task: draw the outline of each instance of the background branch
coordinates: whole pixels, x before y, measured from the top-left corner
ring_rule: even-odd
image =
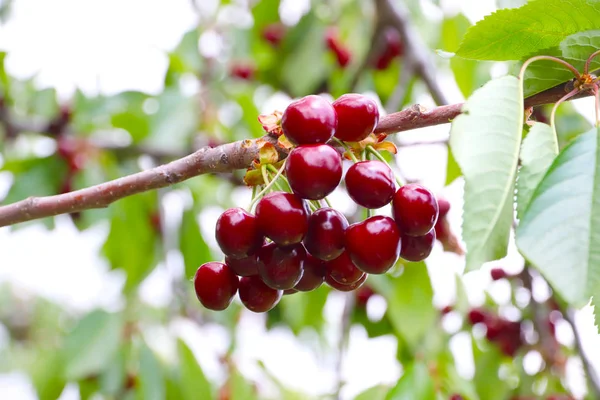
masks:
[[[582,362],[584,370],[586,374],[590,388],[590,393],[592,394],[593,398],[600,399],[600,379],[596,373],[589,358],[585,352],[582,344],[580,335],[575,322],[575,310],[568,307],[564,313],[564,318],[570,324],[574,334],[576,348]]]

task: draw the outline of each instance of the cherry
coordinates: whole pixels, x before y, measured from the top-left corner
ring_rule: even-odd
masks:
[[[217,242],[223,253],[231,258],[245,258],[253,251],[257,249],[261,246],[263,239],[258,228],[257,218],[243,209],[236,207],[227,210],[221,214],[217,221],[215,234]]]
[[[364,274],[364,272],[357,268],[346,251],[344,251],[340,256],[335,259],[330,261],[325,264],[326,270],[326,275],[340,284],[348,285],[356,282],[362,278]]]
[[[461,396],[463,395],[457,394],[453,394],[450,398],[449,400],[463,400],[465,399]]]
[[[301,279],[293,288],[297,291],[308,292],[317,289],[323,283],[325,274],[325,266],[323,261],[308,253],[307,253],[304,265],[304,272]]]
[[[258,274],[258,266],[259,262],[258,257],[258,251],[255,251],[250,255],[244,258],[238,259],[234,259],[228,256],[225,257],[225,262],[236,275],[241,276],[252,276]]]
[[[334,108],[327,100],[322,97],[315,95],[309,95],[291,103],[286,109],[283,114],[281,122],[282,129],[287,139],[292,143],[296,145],[301,144],[310,144],[325,143],[334,135],[337,125],[337,116]]]
[[[398,32],[395,28],[389,27],[384,33],[384,45],[385,47],[383,51],[375,62],[375,68],[379,70],[383,70],[387,68],[394,58],[403,54],[404,50],[402,41],[400,36]]]
[[[276,243],[270,243],[260,249],[259,254],[259,261],[258,268],[259,274],[263,281],[271,288],[283,290],[293,288],[300,280],[303,274],[304,263],[306,256],[306,251],[303,245],[299,244],[283,247],[278,246]]]
[[[395,223],[391,218],[384,216],[373,216],[363,221],[353,224],[347,228],[345,240],[347,252],[354,264],[362,271],[369,274],[382,274],[386,272],[395,264],[398,259],[401,248],[401,239],[399,231]]]
[[[505,278],[508,277],[508,274],[504,269],[500,268],[492,268],[490,272],[490,273],[492,280],[497,281]]]
[[[283,290],[283,294],[284,296],[286,295],[290,295],[294,294],[298,292],[299,291],[294,288],[289,289]]]
[[[227,308],[238,290],[238,278],[228,266],[219,262],[208,262],[199,267],[194,277],[194,285],[196,294],[198,299],[205,308],[217,311],[223,310]]]
[[[359,307],[363,308],[367,305],[368,301],[375,293],[371,287],[369,286],[362,286],[356,293],[356,303],[357,307]]]
[[[437,199],[439,210],[439,217],[438,219],[445,217],[448,213],[451,206],[449,202],[449,201],[442,197],[437,197]]]
[[[307,204],[300,198],[293,194],[284,192],[273,192],[264,196],[258,203],[256,209],[256,217],[260,231],[278,245],[285,246],[301,242],[305,235],[308,227],[308,218],[309,212]]]
[[[266,312],[272,309],[281,299],[283,292],[284,291],[271,288],[264,283],[259,276],[252,276],[248,277],[241,277],[239,283],[239,296],[242,303],[247,309],[257,313]]]
[[[262,31],[262,38],[272,45],[274,47],[279,47],[285,33],[285,28],[283,24],[279,23],[274,23],[266,26]]]
[[[434,195],[427,189],[417,184],[407,184],[398,189],[394,196],[392,202],[392,212],[395,220],[403,235],[416,236],[422,236],[426,234],[433,228],[437,221],[438,217],[438,204]]]
[[[469,322],[473,325],[484,322],[488,319],[488,315],[484,310],[477,308],[475,308],[470,310],[467,317],[468,317]]]
[[[345,231],[348,226],[348,222],[343,214],[333,208],[325,207],[319,209],[311,214],[308,220],[308,229],[303,242],[309,253],[322,260],[327,261],[335,259],[342,253],[344,249]]]
[[[450,305],[445,305],[440,311],[441,314],[444,315],[445,315],[453,311],[453,307]]]
[[[286,174],[293,192],[304,199],[317,200],[322,199],[332,192],[340,183],[342,176],[342,160],[340,155],[332,146],[322,144],[300,146],[291,151],[286,162]]]
[[[358,281],[348,285],[342,284],[332,279],[329,275],[325,275],[325,282],[331,287],[339,291],[345,292],[349,292],[357,289],[361,287],[367,279],[368,275],[364,274],[362,278],[358,280]]]
[[[339,66],[344,68],[351,62],[352,55],[348,48],[341,43],[337,31],[334,27],[326,31],[325,37],[327,46],[335,55]]]
[[[395,187],[393,171],[384,163],[380,161],[361,161],[352,165],[348,170],[346,174],[345,180],[347,191],[352,200],[363,207],[373,209],[381,208],[390,202],[394,195]]]
[[[244,64],[234,64],[231,68],[231,76],[244,80],[252,80],[254,76],[255,72],[255,68],[253,66]]]
[[[433,229],[423,236],[415,236],[401,235],[401,241],[402,243],[400,256],[407,261],[417,262],[425,260],[430,254],[434,245],[436,237],[435,230]]]
[[[378,122],[379,118],[379,112],[378,107],[374,100],[366,96],[358,94],[351,93],[349,94],[344,94],[332,103],[338,118],[338,125],[334,136],[341,140],[354,142],[363,140],[372,133]]]

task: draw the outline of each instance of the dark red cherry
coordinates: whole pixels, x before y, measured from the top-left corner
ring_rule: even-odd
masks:
[[[274,47],[278,47],[280,44],[285,34],[285,26],[280,23],[274,23],[266,26],[262,31],[262,38],[272,45]]]
[[[256,209],[256,217],[260,231],[278,245],[285,246],[301,242],[305,235],[308,227],[308,220],[309,212],[308,205],[300,198],[293,194],[284,192],[273,192],[264,196],[258,203]]]
[[[333,208],[325,207],[319,209],[309,216],[308,223],[308,229],[303,242],[309,253],[322,260],[327,261],[337,258],[344,251],[345,235],[345,230],[348,226],[348,222],[344,215]]]
[[[281,299],[283,292],[284,291],[271,288],[264,283],[259,276],[241,277],[240,279],[239,286],[239,296],[242,303],[247,309],[257,313],[266,312],[272,309]]]
[[[372,296],[376,294],[373,289],[369,286],[362,286],[356,293],[356,298],[355,296],[357,308],[358,307],[362,307],[362,308],[366,307],[367,304],[369,300]]]
[[[379,111],[376,102],[367,96],[352,93],[343,95],[333,102],[333,106],[337,114],[338,120],[338,125],[334,136],[340,140],[353,142],[363,140],[372,133],[379,120]]]
[[[492,268],[490,272],[491,278],[495,281],[508,277],[508,274],[504,269],[500,268]]]
[[[325,37],[326,44],[329,49],[333,52],[340,67],[344,68],[351,62],[352,55],[349,49],[340,41],[337,29],[333,28],[329,28],[326,32]]]
[[[294,294],[298,292],[299,291],[294,288],[290,289],[287,289],[283,291],[283,295],[290,295]]]
[[[401,242],[400,233],[395,223],[391,218],[384,216],[373,216],[361,222],[356,223],[349,226],[346,231],[346,251],[355,265],[364,272],[370,274],[382,274],[388,271],[398,260],[401,248]]]
[[[383,207],[391,201],[394,195],[395,189],[394,175],[390,168],[384,163],[380,161],[362,161],[352,165],[348,170],[346,174],[345,181],[348,194],[357,204],[370,209],[375,209]]]
[[[393,57],[400,56],[403,54],[404,47],[400,35],[396,29],[391,27],[385,30],[384,36],[386,47],[386,52],[388,55]]]
[[[217,221],[215,234],[217,242],[225,255],[231,258],[243,258],[248,256],[251,252],[256,250],[261,246],[263,239],[259,231],[256,217],[238,206],[237,208],[231,208],[222,213]]]
[[[300,280],[303,274],[304,263],[306,256],[306,251],[303,245],[299,244],[283,247],[278,246],[274,243],[270,243],[259,250],[259,264],[258,268],[260,277],[269,287],[282,290],[293,288]]]
[[[442,197],[437,197],[438,206],[439,210],[439,215],[438,219],[445,217],[448,213],[450,209],[451,205],[450,205],[449,201]]]
[[[281,126],[286,137],[292,144],[309,144],[326,143],[334,135],[337,124],[337,115],[332,105],[325,98],[315,95],[308,95],[290,104],[286,109],[282,117]]]
[[[470,310],[467,316],[468,319],[470,323],[474,325],[474,324],[481,323],[487,320],[488,316],[487,312],[483,310],[478,308],[475,308]]]
[[[395,220],[403,235],[416,236],[423,236],[433,228],[437,221],[439,208],[435,196],[427,189],[417,184],[407,184],[398,189],[393,197],[392,204],[392,213]]]
[[[401,244],[402,242],[400,257],[408,261],[417,262],[425,260],[430,254],[433,248],[436,238],[435,229],[433,229],[423,236],[415,236],[401,235]]]
[[[356,282],[362,278],[364,274],[364,272],[357,268],[350,258],[347,252],[345,250],[340,256],[335,259],[325,263],[326,271],[326,275],[330,276],[330,278],[341,284],[348,285]]]
[[[255,72],[255,67],[251,65],[247,64],[234,64],[231,68],[231,76],[244,80],[253,80]]]
[[[223,310],[227,308],[238,290],[239,279],[228,266],[219,262],[208,262],[199,267],[194,277],[194,287],[198,299],[205,308],[217,311]]]
[[[355,290],[359,288],[364,284],[367,279],[368,275],[364,274],[362,278],[358,280],[358,281],[348,285],[341,284],[333,279],[328,275],[325,276],[325,282],[331,287],[339,291],[345,292],[349,292]]]
[[[325,272],[325,266],[323,261],[317,258],[312,255],[307,253],[306,258],[304,264],[304,272],[302,277],[293,289],[300,291],[306,292],[314,290],[321,286],[324,280]]]
[[[238,259],[234,259],[228,256],[225,257],[225,262],[236,275],[241,276],[252,276],[258,274],[258,252],[254,252],[254,253],[244,258]]]
[[[288,156],[286,163],[286,174],[293,192],[304,199],[317,200],[322,199],[332,192],[340,183],[342,176],[342,159],[340,154],[331,146],[324,144],[315,144],[313,145],[303,145],[292,150]]]

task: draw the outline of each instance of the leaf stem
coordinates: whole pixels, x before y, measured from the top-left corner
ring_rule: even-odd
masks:
[[[572,72],[577,79],[581,79],[581,75],[574,66],[569,63],[568,62],[553,56],[546,56],[542,55],[540,56],[536,56],[529,59],[525,61],[520,70],[519,77],[519,81],[523,81],[525,71],[528,66],[532,63],[536,61],[544,60],[556,62],[564,66]]]
[[[560,99],[556,102],[552,110],[550,118],[550,122],[552,127],[554,128],[555,126],[555,115],[559,105],[568,99],[580,92],[579,88],[575,88]]]
[[[595,84],[592,90],[593,90],[594,95],[595,99],[596,122],[596,127],[600,127],[600,89],[599,89],[597,84]]]
[[[598,50],[596,51],[590,55],[586,61],[584,68],[584,74],[588,74],[589,73],[589,69],[591,62],[596,56],[600,55],[600,50]]]

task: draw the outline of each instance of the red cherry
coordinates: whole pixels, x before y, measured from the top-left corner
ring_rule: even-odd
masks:
[[[500,268],[492,268],[490,272],[491,278],[495,281],[503,279],[509,276],[508,275],[508,274],[504,269]]]
[[[294,294],[298,292],[299,291],[294,288],[289,289],[283,290],[283,295],[290,295]]]
[[[300,291],[306,292],[314,290],[321,286],[324,280],[325,273],[325,269],[324,262],[320,260],[307,252],[306,258],[304,264],[304,272],[301,279],[294,288],[295,290]]]
[[[242,303],[247,309],[257,313],[266,312],[272,309],[281,299],[283,292],[284,291],[271,288],[264,283],[259,276],[241,277],[240,279],[239,286],[239,296]]]
[[[217,311],[223,310],[227,308],[238,290],[239,279],[230,269],[227,265],[219,262],[208,262],[199,267],[194,277],[194,285],[196,294],[198,299],[205,308]]]
[[[322,260],[327,261],[337,258],[344,251],[345,237],[345,231],[348,226],[348,222],[344,215],[333,208],[325,207],[319,209],[311,214],[308,220],[308,229],[303,242],[309,253]]]
[[[375,293],[371,287],[369,286],[362,286],[356,293],[356,303],[357,307],[363,307],[363,308],[367,305],[368,301]]]
[[[335,54],[338,65],[343,69],[349,65],[352,59],[352,54],[349,49],[342,45],[334,50],[333,49],[334,54]]]
[[[307,204],[300,198],[293,194],[284,192],[273,192],[264,196],[258,203],[256,209],[256,217],[260,231],[274,242],[281,246],[285,246],[301,242],[305,235],[308,227],[308,218],[309,212]]]
[[[322,97],[315,95],[308,95],[290,104],[286,109],[282,117],[281,126],[286,137],[290,142],[296,145],[301,144],[309,144],[326,143],[334,135],[337,124],[337,116],[334,108],[327,100]]]
[[[257,251],[252,254],[244,258],[240,259],[234,259],[228,256],[225,257],[225,262],[236,275],[241,276],[252,276],[258,274],[258,266],[259,262],[258,257],[258,253]]]
[[[337,114],[338,122],[335,137],[341,140],[354,142],[363,140],[372,133],[379,120],[379,112],[378,107],[374,100],[366,96],[358,94],[351,93],[343,95],[333,102],[333,106]]]
[[[449,202],[449,201],[442,197],[437,197],[437,199],[439,210],[439,217],[438,219],[445,217],[448,213],[451,206]]]
[[[394,57],[386,53],[383,53],[383,54],[379,56],[375,62],[375,69],[380,70],[384,70],[388,68],[392,61],[393,61]]]
[[[217,222],[215,235],[219,246],[225,255],[231,258],[244,258],[261,246],[263,239],[258,228],[257,218],[243,209],[236,206],[236,208],[231,208],[222,213]]]
[[[399,231],[395,223],[391,218],[384,216],[373,216],[363,221],[351,225],[347,228],[345,241],[348,254],[355,265],[361,270],[369,274],[382,274],[386,272],[395,264],[398,259],[401,248],[401,240]]]
[[[280,44],[285,34],[285,28],[283,24],[279,23],[274,23],[266,26],[262,31],[262,35],[263,39],[270,43],[274,47],[278,47]]]
[[[300,280],[303,274],[303,268],[306,255],[306,251],[303,245],[299,244],[283,247],[279,247],[274,243],[270,243],[260,249],[258,270],[261,278],[270,288],[283,290],[293,288]]]
[[[423,236],[414,236],[402,235],[401,238],[402,243],[400,257],[408,261],[417,262],[425,260],[430,254],[433,248],[436,238],[435,229],[433,229]]]
[[[340,256],[335,259],[330,261],[325,264],[326,270],[326,275],[330,276],[330,278],[341,284],[348,285],[356,282],[362,278],[364,274],[364,272],[357,268],[350,258],[347,252],[345,250]]]
[[[380,161],[361,161],[352,165],[348,170],[346,174],[345,180],[347,191],[352,200],[358,204],[366,208],[375,209],[383,207],[391,201],[394,195],[395,188],[394,175],[390,168],[384,163]]]
[[[293,192],[304,199],[317,200],[322,199],[332,192],[340,183],[342,176],[342,160],[340,155],[332,146],[322,144],[300,146],[291,151],[286,162],[286,174]]]
[[[348,285],[341,284],[332,279],[329,275],[325,275],[325,282],[331,287],[339,291],[345,292],[349,292],[355,290],[359,288],[364,284],[367,279],[368,275],[364,273],[363,277],[356,282]]]
[[[386,46],[385,52],[391,57],[402,56],[404,48],[399,32],[394,28],[389,28],[385,31],[384,35]]]
[[[236,64],[231,67],[231,76],[244,80],[249,80],[253,79],[255,71],[255,69],[253,66],[244,64]]]
[[[459,394],[453,394],[450,398],[449,400],[464,400],[462,396]]]
[[[453,307],[449,305],[448,305],[444,307],[440,310],[440,313],[443,315],[445,315],[453,311]]]
[[[403,235],[416,236],[422,236],[426,234],[433,228],[437,221],[438,217],[438,204],[434,195],[427,189],[417,184],[407,184],[398,189],[392,200],[392,210],[394,218]]]
[[[469,321],[472,325],[486,321],[488,318],[488,314],[483,310],[478,308],[474,308],[469,311],[468,315],[468,319]]]

